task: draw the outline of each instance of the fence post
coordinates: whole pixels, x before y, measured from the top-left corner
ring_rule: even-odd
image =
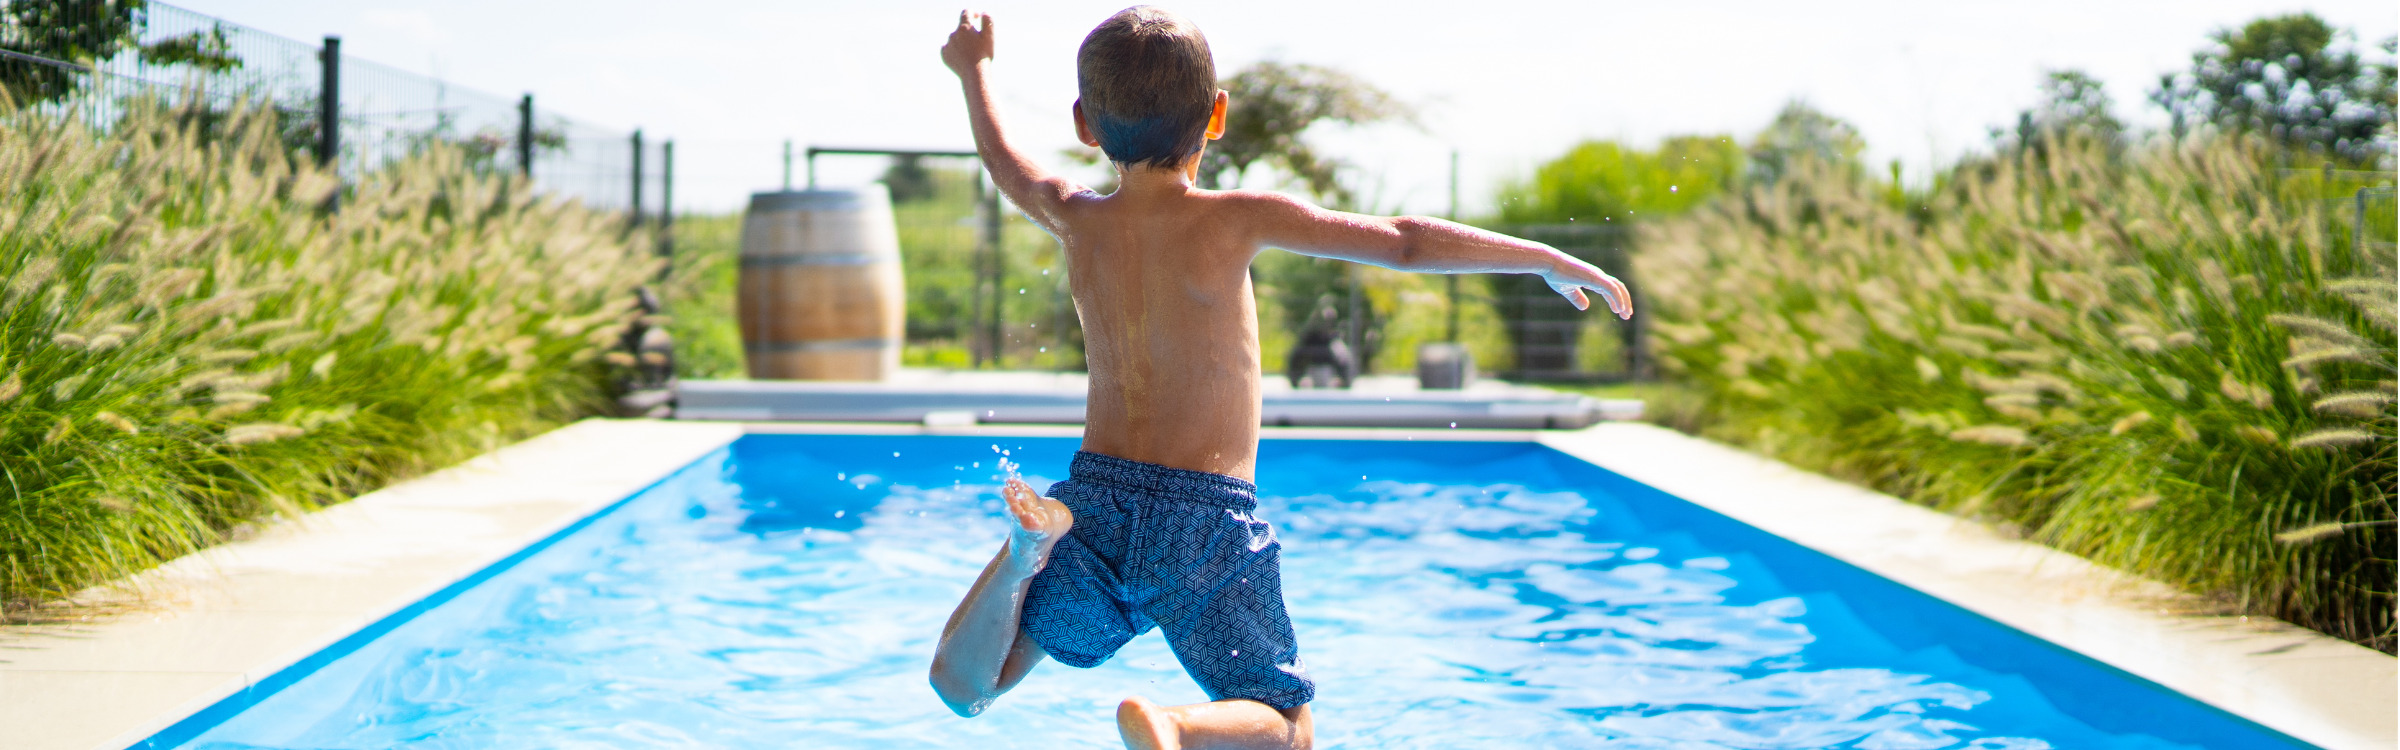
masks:
[[[990,283],[992,287],[989,316],[986,322],[994,368],[1004,367],[1004,350],[1002,305],[1005,298],[1004,287],[1004,259],[1002,253],[1002,233],[1001,197],[995,181],[994,188],[987,193],[985,224],[986,244],[989,250],[988,258]]]
[[[1446,313],[1444,343],[1457,343],[1460,320],[1459,301],[1459,275],[1455,273],[1445,274],[1446,294]],[[1450,158],[1448,189],[1449,202],[1447,219],[1454,222],[1458,220],[1459,170],[1459,150],[1453,149]]]
[[[987,249],[985,237],[979,232],[973,267],[974,276],[970,289],[970,298],[964,334],[970,353],[970,369],[979,369],[983,367],[988,350],[982,323],[985,308],[984,299],[986,292],[984,255]],[[985,204],[984,171],[978,163],[972,183],[974,204],[979,208]],[[811,188],[814,188],[814,162],[812,153],[810,162]]]
[[[631,224],[637,226],[643,222],[643,138],[641,130],[637,128],[631,135]]]
[[[783,144],[782,167],[782,190],[789,193],[792,189],[793,158],[792,140],[787,138]]]
[[[317,66],[324,76],[317,85],[317,165],[326,168],[341,168],[341,37],[326,33],[323,50],[317,50]]]
[[[659,222],[660,238],[659,254],[672,258],[673,250],[673,230],[674,142],[670,139],[662,143],[661,172],[662,187],[660,204],[661,214]]]
[[[517,140],[517,148],[521,172],[528,180],[533,176],[534,144],[535,131],[534,124],[533,94],[527,93],[522,96],[518,106],[520,119]]]

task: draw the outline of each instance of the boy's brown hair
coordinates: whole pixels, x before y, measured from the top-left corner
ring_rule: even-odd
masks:
[[[1168,11],[1150,6],[1136,6],[1117,12],[1088,34],[1077,55],[1079,94],[1086,123],[1111,161],[1131,166],[1175,167],[1201,148],[1213,108],[1216,85],[1212,56],[1206,40],[1196,25]]]

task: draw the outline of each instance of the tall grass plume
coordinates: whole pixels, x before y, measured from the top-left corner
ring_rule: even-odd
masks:
[[[1960,166],[1927,191],[1902,192],[1845,169],[1807,169],[1647,230],[1638,262],[1656,322],[1656,357],[1668,376],[1708,395],[1709,433],[1926,504],[2026,529],[2028,538],[2383,650],[2394,651],[2394,260],[2388,215],[2367,217],[2376,241],[2353,243],[2347,196],[2307,171],[2281,170],[2271,149],[2230,137],[2112,147],[2068,142]]]
[[[632,290],[659,270],[643,235],[626,231],[619,217],[531,194],[523,180],[477,168],[460,151],[438,145],[345,183],[287,148],[273,114],[245,108],[203,117],[154,103],[133,102],[122,119],[102,127],[20,110],[0,115],[0,308],[0,547],[0,604],[12,619],[72,593],[212,544],[241,523],[335,503],[393,479],[484,451],[492,436],[523,436],[606,408],[611,374],[599,356],[634,312]],[[337,190],[341,210],[325,210]]]

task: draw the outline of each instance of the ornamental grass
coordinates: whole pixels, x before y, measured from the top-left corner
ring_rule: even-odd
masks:
[[[1639,261],[1662,370],[1701,395],[1707,434],[1974,519],[2099,562],[2214,597],[2232,611],[2269,614],[2385,651],[2394,651],[2394,268],[2388,202],[2367,243],[2352,242],[2350,188],[2328,185],[2317,170],[2277,170],[2274,151],[2232,138],[2120,148],[2072,142],[1961,168],[1928,195],[1899,194],[1850,170],[1818,169],[1746,192],[1647,231]]]
[[[475,167],[464,152],[439,145],[344,183],[287,148],[271,110],[195,111],[139,102],[106,130],[23,111],[0,116],[0,339],[0,620],[41,615],[44,604],[215,543],[245,523],[301,513],[606,408],[614,367],[607,352],[636,311],[633,291],[660,268],[618,216],[532,195],[522,181]]]

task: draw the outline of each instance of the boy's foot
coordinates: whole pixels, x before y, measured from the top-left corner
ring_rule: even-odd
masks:
[[[1127,747],[1132,750],[1181,750],[1180,734],[1172,713],[1166,708],[1139,696],[1124,699],[1118,710],[1118,721],[1121,737]]]
[[[1072,527],[1073,515],[1065,505],[1056,500],[1040,496],[1020,479],[1010,478],[1003,488],[1003,495],[1016,526],[1012,528],[1009,543],[1009,558],[1024,575],[1031,575],[1044,565],[1051,549]]]

